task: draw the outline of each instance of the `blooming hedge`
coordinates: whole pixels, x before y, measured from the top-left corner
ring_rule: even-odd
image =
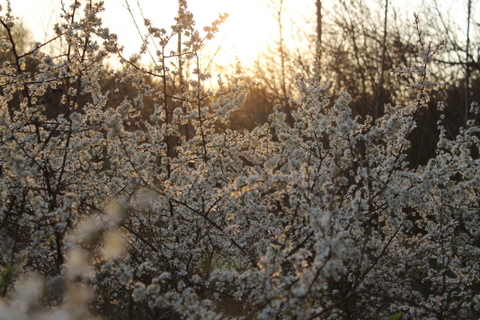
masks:
[[[318,74],[311,79],[298,78],[299,99],[293,100],[292,124],[278,107],[266,122],[249,131],[227,129],[231,113],[242,105],[250,85],[233,76],[228,86],[220,81],[215,89],[204,84],[210,76],[200,69],[198,50],[214,35],[225,15],[203,30],[195,29],[193,18],[183,1],[175,24],[169,32],[146,23],[149,33],[138,55],[125,59],[113,33],[101,25],[102,2],[78,1],[63,7],[62,22],[55,26],[56,37],[25,52],[18,51],[12,33],[16,23],[8,9],[0,19],[5,31],[0,46],[4,59],[0,72],[0,293],[0,319],[9,319],[277,319],[471,319],[480,317],[480,211],[479,125],[469,119],[454,140],[447,139],[440,121],[437,153],[426,165],[413,168],[406,160],[410,134],[415,127],[414,115],[427,104],[434,83],[427,80],[427,68],[438,48],[419,39],[419,64],[396,72],[416,75],[417,82],[410,87],[415,98],[406,106],[385,105],[385,114],[379,119],[353,117],[349,104],[353,98],[346,92],[332,94],[330,85],[319,80]],[[149,41],[157,44],[157,63],[149,69],[140,63]],[[188,80],[179,72],[181,60],[199,64]],[[103,68],[106,59],[117,57],[122,67],[112,72]],[[170,48],[179,33],[184,41],[179,52]],[[136,90],[122,91],[127,83]],[[480,110],[474,103],[472,112],[477,115]],[[47,49],[53,43],[61,43],[55,49]]]

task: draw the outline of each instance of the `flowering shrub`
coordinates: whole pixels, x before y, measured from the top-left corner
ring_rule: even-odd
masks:
[[[12,35],[14,21],[8,11],[0,20],[6,31],[0,47],[13,58],[3,63],[0,73],[0,241],[1,289],[0,314],[1,319],[82,319],[96,317],[126,319],[399,319],[470,319],[480,316],[479,186],[480,182],[478,124],[470,120],[453,141],[446,138],[439,123],[440,134],[437,153],[426,165],[412,169],[406,160],[407,138],[415,126],[414,114],[426,105],[432,84],[427,78],[427,66],[438,48],[420,41],[420,61],[417,66],[396,72],[417,74],[419,80],[411,86],[416,96],[408,106],[385,106],[385,115],[375,121],[351,116],[350,95],[342,91],[334,99],[329,85],[313,79],[297,79],[302,98],[294,102],[293,125],[286,124],[286,115],[277,108],[266,123],[248,131],[227,130],[230,113],[242,105],[249,86],[237,79],[228,89],[221,83],[215,93],[203,85],[209,75],[197,68],[188,83],[179,88],[179,73],[170,66],[171,59],[197,59],[204,40],[213,36],[224,16],[201,32],[196,29],[184,1],[172,31],[155,28],[147,21],[150,39],[159,45],[157,64],[149,70],[139,63],[148,43],[132,59],[124,59],[115,38],[97,17],[103,4],[77,1],[63,10],[63,23],[56,26],[56,40],[63,40],[62,51],[49,55],[41,43],[28,52],[17,52]],[[118,71],[110,71],[116,78],[112,91],[103,88],[105,58],[118,55],[123,67]],[[169,41],[180,33],[184,41],[181,51],[169,52]],[[119,90],[128,81],[136,91],[124,94]],[[53,105],[47,103],[54,92],[61,92],[61,98]],[[140,116],[146,108],[151,111],[147,120]],[[49,108],[55,111],[54,118],[46,115]]]

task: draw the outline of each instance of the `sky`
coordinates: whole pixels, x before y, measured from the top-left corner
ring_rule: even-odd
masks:
[[[220,31],[213,41],[208,42],[205,50],[211,55],[216,52],[215,61],[220,64],[229,64],[234,62],[237,56],[245,65],[253,61],[258,53],[265,49],[268,43],[274,42],[278,33],[278,27],[270,9],[267,4],[270,0],[188,0],[189,9],[194,15],[197,22],[197,27],[201,29],[216,19],[218,15],[225,12],[231,14],[225,24],[220,27]],[[168,29],[173,23],[173,19],[178,9],[178,0],[104,0],[105,11],[102,16],[105,24],[110,30],[118,35],[120,44],[124,46],[125,55],[129,56],[140,46],[141,40],[132,17],[127,8],[128,3],[137,23],[145,34],[140,11],[141,7],[144,16],[152,21],[154,26]],[[61,0],[11,0],[12,9],[15,15],[23,19],[32,31],[36,41],[46,40],[59,16]],[[288,20],[293,19],[302,24],[309,15],[311,19],[315,11],[314,0],[284,0],[285,6],[284,22],[285,30],[289,29]],[[411,17],[427,3],[431,3],[435,0],[391,0],[396,5],[403,4],[404,13]],[[437,0],[442,5],[453,5],[453,8],[464,8],[467,0],[453,0],[449,1]],[[460,11],[455,13],[446,7],[446,11],[450,17],[464,14]],[[324,5],[327,9],[335,0],[323,0]],[[306,29],[313,30],[314,25],[305,25]],[[378,3],[385,0],[366,0]],[[0,4],[5,5],[6,0],[0,0]],[[295,41],[287,37],[286,42]],[[63,0],[69,4],[69,0]],[[460,21],[465,18],[459,17]]]
[[[237,55],[242,61],[253,61],[257,53],[265,49],[268,41],[274,38],[277,31],[275,20],[268,8],[265,1],[251,0],[190,0],[188,3],[189,9],[194,15],[199,30],[213,22],[222,13],[229,13],[230,15],[225,24],[220,27],[220,31],[213,40],[208,43],[208,51],[217,52],[216,60],[225,63],[232,63]],[[140,47],[141,39],[132,17],[127,8],[127,2],[134,17],[142,32],[145,32],[139,7],[142,11],[144,16],[152,21],[154,26],[168,29],[172,25],[178,8],[178,0],[104,0],[105,11],[102,15],[105,24],[110,30],[118,35],[120,44],[124,45],[126,56],[131,54]],[[32,31],[36,41],[46,40],[56,22],[60,12],[60,0],[11,0],[13,14],[23,19]],[[309,10],[304,3],[300,9]],[[298,6],[293,10],[288,12],[296,11]],[[6,0],[0,0],[4,4]],[[304,0],[298,0],[297,4]]]

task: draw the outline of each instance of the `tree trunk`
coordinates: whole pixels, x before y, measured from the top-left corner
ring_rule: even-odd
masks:
[[[316,66],[320,71],[321,67],[322,45],[322,1],[320,0],[316,0],[316,18],[317,22],[316,31],[317,36],[316,51]]]

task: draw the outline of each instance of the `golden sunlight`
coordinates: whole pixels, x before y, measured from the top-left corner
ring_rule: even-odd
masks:
[[[252,0],[244,0],[240,1],[228,1],[224,11],[230,15],[226,22],[220,29],[220,31],[211,43],[207,43],[207,50],[216,53],[216,62],[221,65],[233,64],[237,58],[243,64],[247,64],[252,63],[259,53],[267,48],[268,42],[272,40],[276,31],[276,24],[271,13],[264,2]],[[214,3],[222,7],[222,1],[217,0],[213,0]],[[208,7],[202,9],[208,11]]]
[[[202,52],[207,57],[215,57],[215,62],[219,65],[224,65],[234,64],[237,59],[244,64],[252,63],[258,53],[266,49],[268,41],[272,42],[277,31],[277,24],[267,5],[268,0],[259,1],[255,0],[189,0],[188,5],[189,10],[193,13],[197,28],[201,30],[215,20],[223,13],[228,13],[229,17],[212,40],[206,42],[206,45]],[[105,0],[105,12],[101,15],[105,25],[118,35],[120,44],[124,47],[125,56],[133,54],[139,49],[142,37],[147,33],[143,21],[144,17],[149,19],[154,26],[167,29],[174,24],[174,19],[178,10],[178,0],[160,1],[136,0]],[[39,42],[46,41],[53,33],[52,29],[61,10],[59,0],[25,0],[11,2],[14,15],[22,19],[31,31],[34,39]]]
[[[250,0],[231,0],[227,1],[217,0],[190,0],[187,8],[193,13],[197,28],[201,30],[218,18],[220,14],[228,13],[229,17],[224,24],[220,26],[219,31],[212,40],[208,41],[202,53],[208,57],[215,57],[215,62],[220,65],[234,64],[237,59],[246,64],[253,62],[258,53],[266,48],[267,42],[271,39],[276,27],[275,21],[267,6],[266,1]],[[143,20],[142,16],[152,21],[153,25],[166,28],[173,24],[173,19],[178,9],[178,2],[174,0],[167,2],[156,2],[143,0],[118,0],[107,2],[105,19],[107,23],[112,23],[112,30],[122,29],[120,33],[124,35],[123,41],[126,51],[135,50],[138,46],[139,34],[134,21],[140,26]],[[124,19],[110,19],[109,8],[111,4],[115,16],[123,15]],[[138,45],[131,46],[127,44],[133,43]]]

